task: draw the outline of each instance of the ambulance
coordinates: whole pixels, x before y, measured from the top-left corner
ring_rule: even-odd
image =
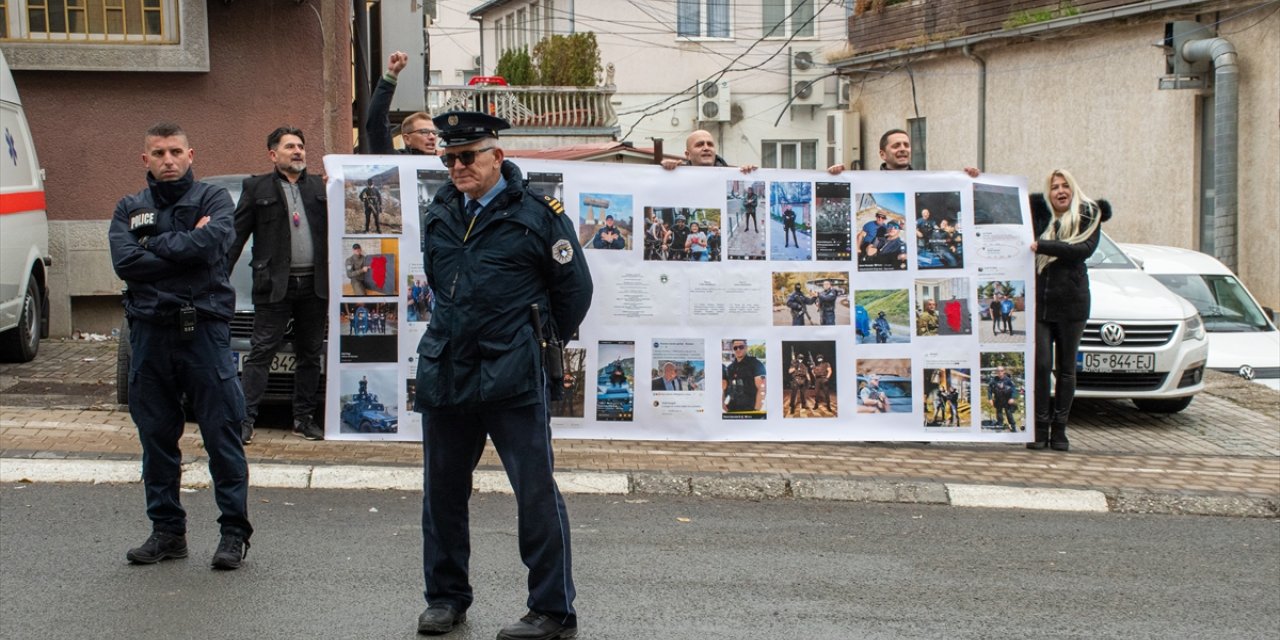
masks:
[[[0,51],[0,188],[0,360],[23,362],[32,360],[37,354],[40,339],[48,337],[49,327],[48,270],[51,264],[48,249],[48,228],[42,170],[39,165],[31,135],[8,63]]]

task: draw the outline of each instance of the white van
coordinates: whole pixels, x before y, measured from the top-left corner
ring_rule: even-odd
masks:
[[[43,178],[29,129],[8,63],[0,51],[0,359],[25,362],[35,358],[41,337],[47,337],[49,332],[47,274],[51,262],[48,251],[48,231]]]

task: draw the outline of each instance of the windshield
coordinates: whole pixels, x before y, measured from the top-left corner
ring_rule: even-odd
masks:
[[[1086,262],[1088,268],[1117,269],[1134,269],[1138,268],[1106,234],[1102,233],[1099,237],[1099,242],[1095,251]]]
[[[881,390],[885,392],[886,396],[890,398],[910,398],[910,385],[909,381],[904,381],[882,380],[880,384]]]
[[[1234,276],[1201,274],[1153,274],[1153,276],[1173,292],[1191,302],[1197,309],[1205,323],[1206,330],[1212,332],[1251,332],[1271,330],[1271,325],[1243,286]]]

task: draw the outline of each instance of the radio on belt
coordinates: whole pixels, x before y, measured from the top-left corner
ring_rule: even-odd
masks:
[[[183,305],[179,310],[180,339],[184,340],[189,340],[194,336],[197,317],[196,308],[189,302]]]

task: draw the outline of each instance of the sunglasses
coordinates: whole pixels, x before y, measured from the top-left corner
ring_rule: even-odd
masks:
[[[463,166],[471,166],[475,161],[478,154],[494,150],[495,146],[491,146],[478,149],[465,151],[457,153],[446,153],[442,154],[441,159],[446,168],[454,168],[455,162],[460,161]]]
[[[746,349],[746,345],[734,345],[733,344],[732,349],[736,351],[739,350],[744,350]]]

